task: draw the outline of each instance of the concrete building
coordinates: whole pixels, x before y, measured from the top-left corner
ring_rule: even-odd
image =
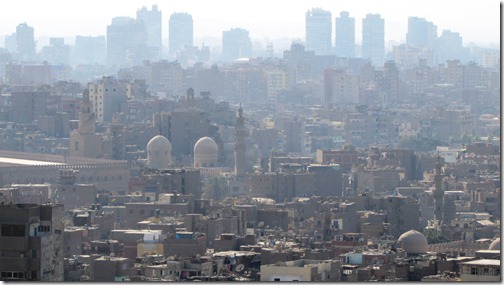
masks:
[[[379,14],[367,14],[365,18],[362,21],[362,57],[366,59],[370,59],[373,65],[377,66],[382,66],[384,62],[385,52],[385,41],[384,43],[385,26],[384,21]]]
[[[137,20],[141,20],[145,23],[147,30],[147,44],[149,51],[149,59],[154,61],[162,58],[162,12],[159,10],[157,5],[152,5],[150,12],[145,6],[140,9],[138,9],[136,14]]]
[[[50,95],[48,91],[39,88],[29,91],[15,91],[11,92],[11,101],[12,115],[11,120],[16,123],[31,123],[39,117],[46,115],[47,107],[47,102]]]
[[[56,200],[64,205],[65,210],[69,210],[80,207],[85,206],[89,206],[95,203],[97,198],[97,190],[96,185],[92,184],[81,184],[77,183],[77,173],[79,172],[72,169],[60,169],[60,174],[56,188],[57,194],[53,195],[53,196],[57,197]]]
[[[133,266],[133,261],[127,258],[119,257],[115,257],[103,256],[92,260],[92,266],[93,270],[91,275],[92,280],[96,282],[104,282],[125,281],[129,281],[129,271]]]
[[[359,104],[359,77],[351,72],[337,69],[327,69],[324,73],[324,93],[326,106],[340,105],[347,104]]]
[[[336,282],[341,280],[340,271],[341,261],[329,260],[324,261],[301,259],[292,261],[282,262],[278,265],[274,264],[262,265],[260,269],[261,275],[260,281],[265,281],[269,282],[274,281],[286,281],[291,282],[295,281],[306,282]]]
[[[106,60],[106,53],[107,49],[106,40],[105,36],[81,36],[77,35],[75,39],[75,44],[72,56],[71,57],[71,62],[77,64],[94,64],[92,63],[104,64]]]
[[[207,249],[206,245],[207,241],[207,238],[205,234],[199,234],[192,232],[180,232],[175,232],[174,236],[166,238],[164,244],[164,255],[168,257],[169,256],[173,256],[190,257],[197,254],[201,255],[205,254]]]
[[[408,30],[406,36],[406,43],[408,46],[415,47],[428,48],[432,50],[435,46],[437,38],[437,26],[432,23],[424,18],[412,17],[408,17]]]
[[[171,59],[175,59],[179,57],[181,51],[188,47],[193,47],[193,20],[191,15],[186,13],[174,13],[170,16],[169,23],[169,43],[168,41],[169,57]]]
[[[11,204],[0,206],[0,249],[2,253],[0,259],[0,280],[5,281],[41,281],[46,282],[63,281],[63,257],[64,253],[63,246],[63,205],[51,204],[38,205],[32,204]]]
[[[349,13],[346,11],[340,11],[340,17],[336,17],[335,22],[335,29],[336,33],[335,42],[335,50],[336,56],[341,57],[346,57],[351,58],[355,57],[355,18],[349,17]]]
[[[17,26],[15,35],[16,43],[16,50],[17,56],[19,61],[31,61],[35,59],[36,52],[36,48],[34,34],[34,28],[26,24],[28,23],[22,23]]]
[[[147,46],[148,36],[146,24],[144,21],[127,17],[116,17],[112,19],[111,24],[107,26],[107,62],[109,65],[122,67],[142,64],[143,60],[149,59],[148,49]]]
[[[318,149],[316,156],[316,162],[320,164],[338,164],[342,172],[349,172],[353,166],[356,166],[358,162],[358,152],[351,146],[345,146],[340,150],[326,150]]]
[[[320,8],[314,8],[306,12],[305,16],[306,34],[306,51],[314,51],[316,55],[326,55],[331,54],[332,46],[332,19],[331,12],[324,10]]]
[[[252,57],[252,44],[251,40],[249,36],[249,31],[241,28],[235,28],[223,32],[222,41],[222,59],[225,61],[233,61],[240,58],[247,58]]]
[[[89,99],[91,102],[91,110],[96,116],[95,120],[101,123],[106,122],[111,122],[114,114],[117,113],[127,113],[127,96],[128,92],[126,84],[119,81],[115,78],[111,76],[104,76],[99,80],[88,84],[89,94]]]
[[[500,260],[488,259],[481,259],[460,263],[460,280],[463,282],[502,282],[501,271],[501,264]]]

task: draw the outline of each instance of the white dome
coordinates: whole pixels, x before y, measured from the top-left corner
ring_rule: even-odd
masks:
[[[147,162],[147,167],[159,169],[165,167],[171,163],[171,157],[172,145],[168,139],[161,135],[157,135],[150,140],[147,145],[147,151],[148,155]]]
[[[399,247],[406,251],[409,254],[419,254],[426,253],[428,248],[428,243],[426,237],[421,233],[415,230],[411,230],[399,236],[398,243]]]
[[[488,249],[491,250],[500,250],[500,238],[498,238],[494,240],[490,245]]]
[[[201,138],[195,143],[194,148],[194,167],[212,167],[217,164],[218,156],[218,147],[216,143],[212,138],[206,136]]]

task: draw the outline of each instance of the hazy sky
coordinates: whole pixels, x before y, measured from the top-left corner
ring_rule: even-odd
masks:
[[[194,18],[194,37],[212,36],[221,37],[223,31],[237,26],[249,30],[252,38],[262,40],[266,38],[273,39],[285,37],[305,39],[305,12],[313,7],[319,7],[332,12],[334,37],[334,19],[343,9],[356,19],[356,40],[360,43],[362,18],[368,13],[380,13],[385,20],[385,41],[404,42],[407,29],[407,17],[412,16],[424,17],[438,26],[438,36],[445,29],[460,33],[465,44],[472,42],[483,45],[500,43],[500,0],[419,0],[415,1],[403,0],[313,0],[307,1],[289,0],[187,0],[179,1],[162,0],[158,1],[130,0],[113,1],[107,0],[44,0],[16,0],[2,2],[0,10],[0,36],[13,33],[17,25],[24,22],[35,28],[35,37],[51,36],[62,37],[81,35],[105,35],[107,26],[113,17],[120,16],[136,17],[136,10],[146,5],[150,10],[152,4],[157,4],[163,15],[163,38],[167,37],[169,16],[174,12],[189,12]]]

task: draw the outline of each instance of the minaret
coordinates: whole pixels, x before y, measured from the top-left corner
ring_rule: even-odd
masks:
[[[238,110],[238,115],[236,118],[236,131],[235,154],[235,174],[238,178],[244,176],[245,172],[245,168],[246,162],[245,153],[246,149],[245,142],[245,132],[243,112],[241,105]]]
[[[435,209],[434,213],[435,215],[435,220],[440,224],[438,225],[442,225],[444,218],[443,220],[443,216],[444,192],[442,186],[442,181],[441,168],[440,157],[438,153],[436,167],[435,184],[434,197]]]
[[[81,110],[79,114],[79,118],[78,133],[81,134],[95,134],[96,128],[95,119],[95,115],[92,111],[91,108],[91,104],[89,95],[89,91],[90,90],[86,89],[83,92],[83,100],[81,106]]]

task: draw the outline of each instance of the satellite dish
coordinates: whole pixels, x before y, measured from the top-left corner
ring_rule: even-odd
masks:
[[[242,264],[240,264],[236,266],[235,272],[240,272],[244,270],[245,266]]]
[[[258,224],[258,227],[263,227],[264,226],[264,222],[262,221],[261,220]]]

